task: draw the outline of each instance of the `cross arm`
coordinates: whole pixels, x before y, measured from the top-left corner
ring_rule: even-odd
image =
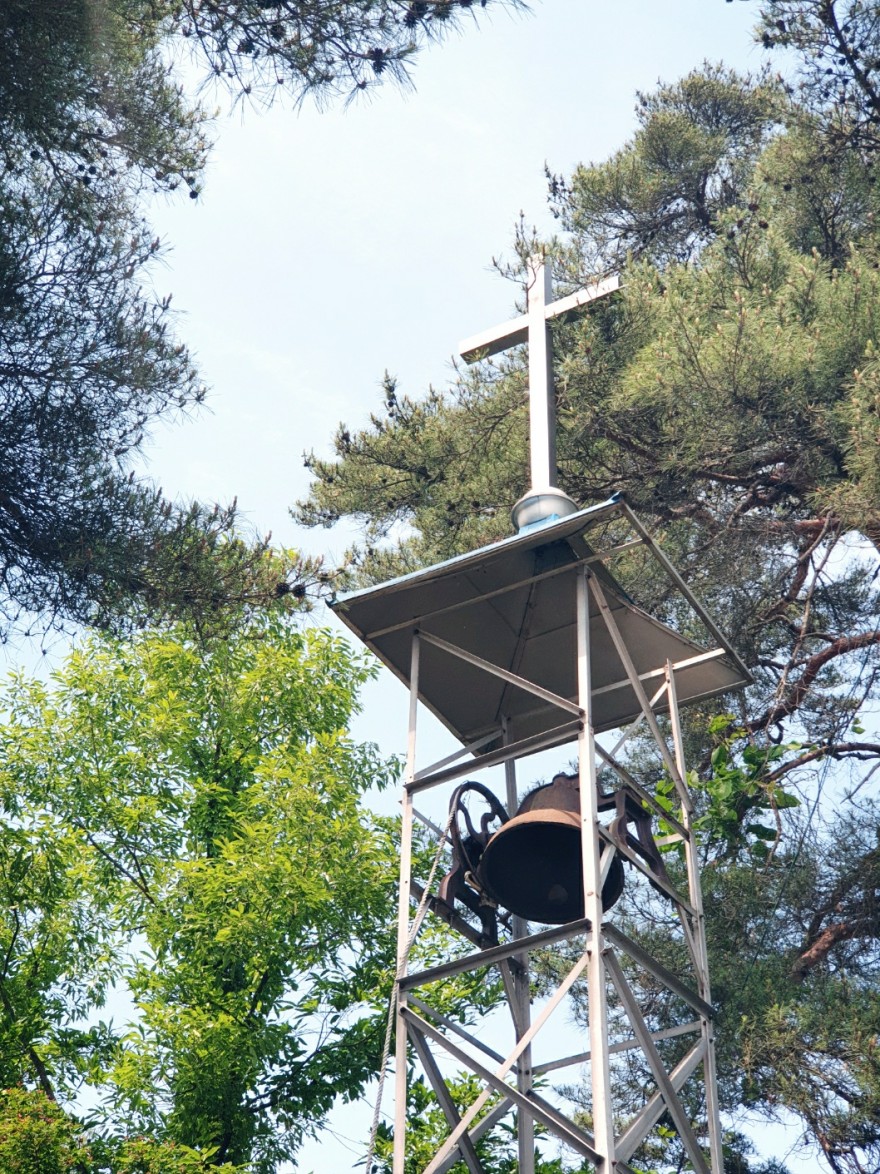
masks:
[[[591,302],[620,290],[620,275],[614,274],[598,282],[592,284],[566,297],[556,300],[545,307],[545,315],[547,319],[570,316],[574,312],[585,307]]]
[[[530,315],[522,315],[468,338],[459,344],[459,354],[469,364],[517,345],[528,342]],[[543,306],[545,320],[569,316],[591,302],[616,291],[620,288],[619,275],[613,275],[562,298]]]
[[[468,364],[528,341],[529,318],[526,314],[470,337],[459,344],[459,353]]]

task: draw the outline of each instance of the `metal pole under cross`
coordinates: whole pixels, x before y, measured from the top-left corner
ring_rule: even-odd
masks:
[[[556,404],[553,384],[552,345],[549,324],[553,319],[565,318],[587,307],[594,301],[619,289],[619,277],[613,276],[552,302],[552,269],[542,255],[534,255],[528,263],[527,313],[465,340],[459,347],[461,357],[469,364],[526,342],[529,349],[530,484],[529,492],[513,507],[513,522],[518,529],[575,512],[578,507],[556,486]]]

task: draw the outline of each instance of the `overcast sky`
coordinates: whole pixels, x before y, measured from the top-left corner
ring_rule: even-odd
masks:
[[[181,337],[193,348],[210,389],[210,409],[192,423],[157,430],[147,466],[169,495],[226,501],[236,496],[251,524],[286,544],[334,559],[342,554],[351,532],[296,529],[287,508],[308,489],[303,449],[325,455],[338,422],[359,426],[380,403],[379,382],[386,368],[399,377],[401,391],[412,395],[447,381],[456,342],[512,315],[515,290],[491,270],[492,257],[508,254],[517,216],[549,232],[544,166],[565,174],[580,161],[601,160],[623,144],[634,128],[635,92],[679,77],[709,59],[750,71],[760,69],[763,56],[750,40],[755,4],[716,0],[535,0],[531,13],[480,12],[479,26],[426,51],[413,67],[414,89],[402,92],[390,86],[349,107],[223,111],[215,124],[216,144],[200,200],[161,201],[150,210],[153,224],[170,246],[165,265],[156,275],[157,289],[172,293]],[[384,681],[366,692],[366,714],[355,733],[378,739],[388,753],[402,749],[406,719],[406,695],[396,682]],[[356,1155],[326,1140],[305,1154],[303,1168],[324,1172],[349,1169]],[[369,1115],[344,1111],[334,1122],[362,1154]],[[449,749],[432,730],[427,753],[432,758]],[[782,1157],[796,1135],[767,1142]]]

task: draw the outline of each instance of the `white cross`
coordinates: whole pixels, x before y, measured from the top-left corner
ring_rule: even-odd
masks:
[[[552,347],[549,325],[551,319],[571,315],[594,301],[619,289],[619,277],[612,276],[556,301],[552,301],[552,271],[542,255],[535,255],[529,261],[527,313],[468,339],[460,344],[459,351],[465,362],[471,363],[525,342],[529,351],[529,389],[531,494],[556,488],[556,408],[552,369]]]

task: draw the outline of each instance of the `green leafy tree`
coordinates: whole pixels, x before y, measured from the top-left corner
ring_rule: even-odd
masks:
[[[630,142],[604,163],[577,166],[571,177],[549,175],[551,207],[563,227],[590,256],[577,256],[578,268],[594,271],[617,270],[631,257],[661,263],[687,261],[716,235],[718,218],[725,210],[745,203],[756,160],[770,139],[783,112],[784,96],[780,87],[767,76],[741,77],[724,67],[707,65],[677,83],[637,95],[636,116],[640,126]]]
[[[0,835],[0,1070],[4,1086],[25,1085],[68,1105],[86,1086],[100,1099],[88,1135],[117,1155],[123,1140],[179,1144],[214,1166],[225,1162],[272,1171],[317,1127],[336,1098],[356,1098],[375,1072],[381,1047],[386,993],[393,962],[394,845],[389,830],[366,814],[358,802],[365,789],[386,782],[395,764],[381,761],[374,747],[353,745],[346,731],[360,685],[374,670],[335,636],[314,628],[300,630],[278,613],[244,621],[235,630],[197,640],[183,632],[145,632],[127,644],[96,636],[82,641],[49,684],[16,676],[5,689],[0,740],[0,793],[6,820]],[[135,1017],[127,1027],[99,1020],[112,987],[129,991]],[[112,1169],[177,1171],[145,1157]]]
[[[77,1132],[76,1126],[57,1105],[42,1094],[18,1089],[8,1089],[3,1092],[0,1102],[0,1168],[11,1174],[61,1174],[72,1169],[81,1168],[88,1162],[88,1152]]]
[[[584,506],[622,491],[733,638],[757,678],[731,714],[707,703],[688,711],[687,749],[703,827],[716,991],[723,1017],[722,1090],[726,1106],[794,1113],[831,1170],[859,1174],[879,1161],[877,1082],[873,1054],[878,925],[875,910],[878,742],[871,715],[878,677],[877,551],[880,547],[877,368],[880,243],[871,158],[858,137],[831,138],[835,110],[802,101],[774,83],[709,67],[642,99],[635,137],[608,163],[579,167],[570,181],[551,180],[551,199],[565,233],[545,243],[518,232],[519,257],[543,247],[558,265],[563,293],[622,261],[623,292],[596,304],[584,319],[554,326],[559,485]],[[307,523],[329,525],[342,516],[362,521],[365,541],[352,555],[361,580],[372,581],[488,543],[509,533],[508,509],[525,488],[527,475],[526,370],[517,352],[461,374],[450,390],[406,397],[386,377],[383,407],[364,429],[339,426],[335,461],[306,458],[315,482],[299,516]],[[616,567],[628,590],[662,617],[688,626],[646,559],[630,555]],[[648,893],[633,904],[633,933],[667,917]],[[629,767],[653,788],[666,785],[635,747]],[[681,1156],[670,1150],[645,1155],[645,1164],[672,1170]],[[646,1075],[633,1067],[629,1076],[634,1098]],[[840,820],[818,827],[830,807],[841,809]]]
[[[115,1143],[89,1138],[85,1129],[42,1092],[13,1088],[0,1093],[0,1168],[7,1174],[203,1174],[208,1167],[203,1155],[190,1148],[176,1143],[139,1138],[128,1139]],[[211,1168],[216,1174],[235,1174],[233,1166],[213,1164]]]

